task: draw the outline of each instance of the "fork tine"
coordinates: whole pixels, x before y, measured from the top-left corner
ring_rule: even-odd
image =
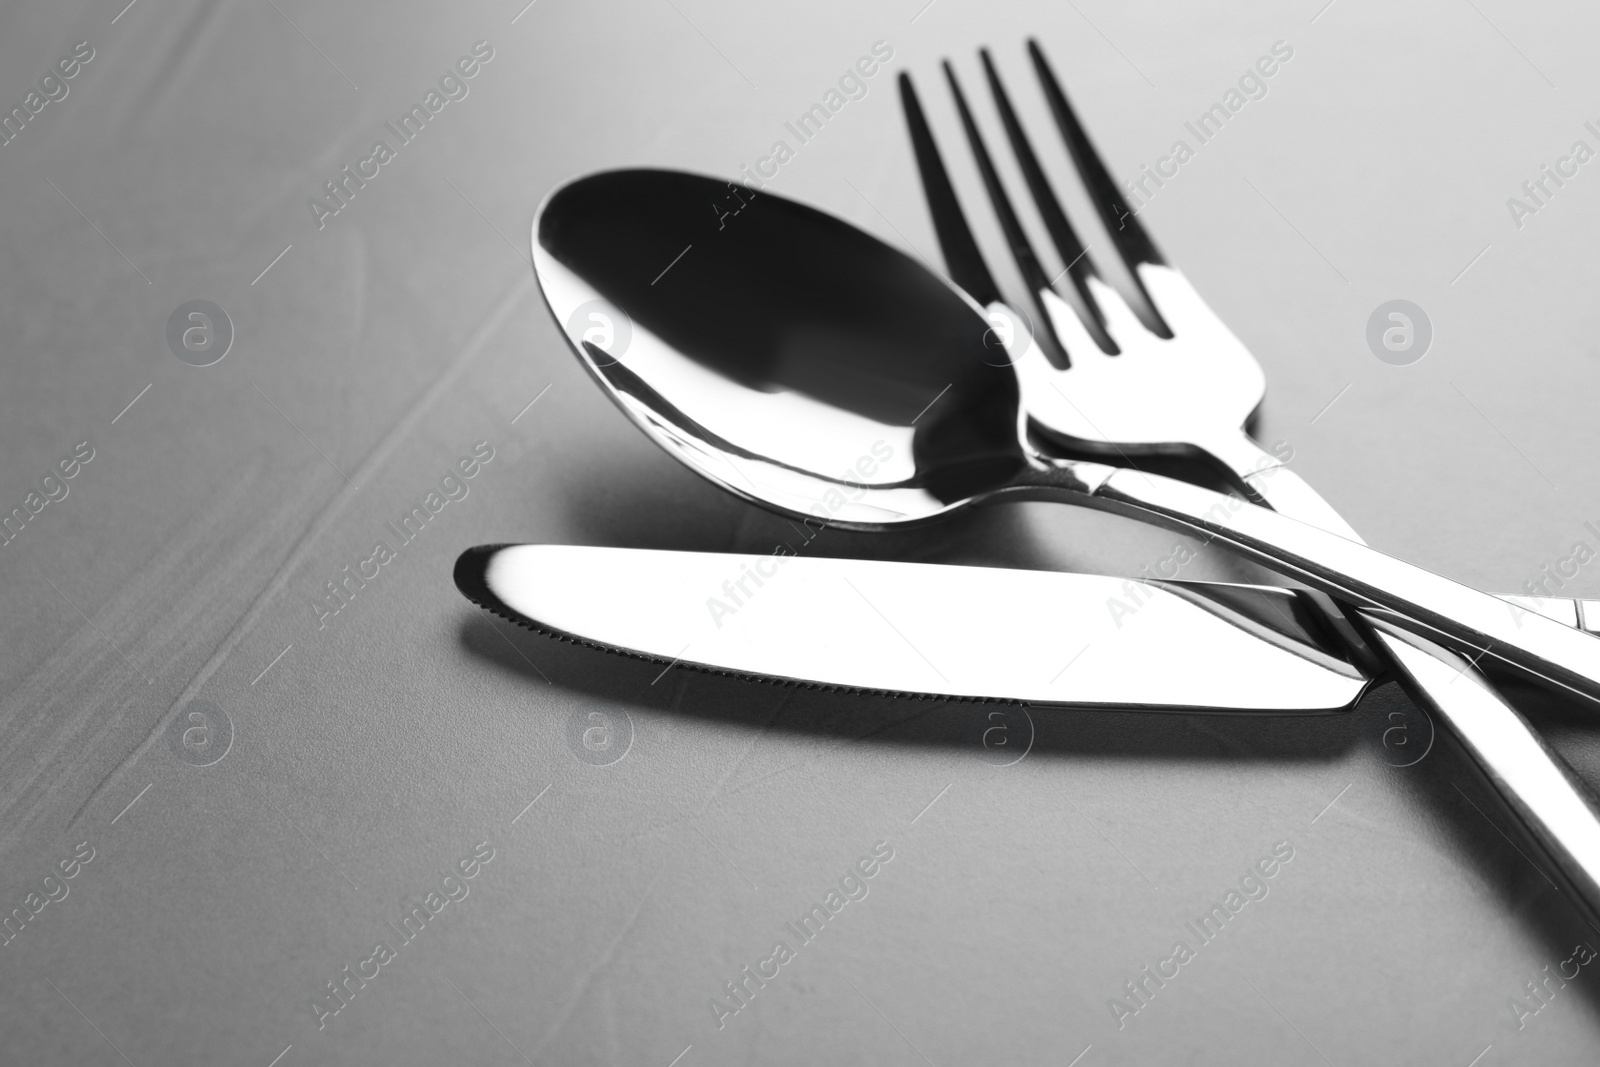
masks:
[[[1036,335],[1046,335],[1052,344],[1046,348],[1047,355],[1054,348],[1053,362],[1065,370],[1070,364],[1070,358],[1055,331],[1050,313],[1041,295],[1050,288],[1050,283],[1036,255],[997,173],[951,64],[944,60],[943,68],[957,107],[966,137],[980,171],[988,196],[1024,283],[1033,299],[1039,321]]]
[[[1133,281],[1155,332],[1167,340],[1173,336],[1148,293],[1135,268],[1141,264],[1163,265],[1164,260],[1154,243],[1128,206],[1115,182],[1109,174],[1067,99],[1037,40],[1029,39],[1028,46],[1030,56],[1061,134],[1098,213]]]
[[[903,111],[912,142],[923,190],[946,267],[954,283],[980,304],[986,306],[1000,300],[1000,294],[983,258],[954,191],[909,75],[903,71],[898,78]]]
[[[979,50],[992,96],[1000,113],[1011,147],[1045,225],[1072,281],[1072,293],[1067,297],[1098,347],[1110,355],[1119,350],[1106,331],[1102,310],[1089,292],[1086,280],[1097,275],[1093,262],[1064,212],[1035,154],[993,63],[988,48]]]

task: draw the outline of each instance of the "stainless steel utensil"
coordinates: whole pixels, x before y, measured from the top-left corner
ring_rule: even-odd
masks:
[[[470,549],[456,562],[455,581],[468,600],[529,628],[662,662],[773,681],[901,695],[1097,707],[1286,712],[1334,711],[1354,706],[1368,680],[1322,630],[1306,594],[1273,587],[1169,582],[1140,589],[1132,615],[1108,612],[1108,600],[1128,596],[1126,580],[1097,575],[779,555],[744,555],[548,545],[493,545]]]
[[[1036,42],[1029,42],[1030,57],[1080,177],[1102,213],[1115,250],[1134,279],[1150,325],[1142,324],[1119,294],[1099,280],[1086,249],[1078,242],[1041,168],[987,49],[980,53],[992,95],[1027,185],[1061,254],[1079,271],[1069,308],[1045,278],[949,61],[943,68],[988,196],[1017,264],[1064,351],[1060,369],[1023,335],[1017,362],[1027,414],[1055,440],[1111,451],[1131,463],[1130,455],[1171,452],[1217,464],[1260,503],[1358,542],[1360,537],[1305,483],[1249,438],[1241,428],[1264,395],[1264,376],[1256,361],[1176,270],[1166,265],[1141,223],[1127,208]],[[1366,640],[1384,652],[1408,692],[1439,712],[1593,917],[1600,917],[1600,820],[1562,763],[1471,663],[1451,653],[1430,657],[1431,644],[1363,613]],[[900,75],[902,100],[922,179],[946,261],[977,286],[994,286],[959,208],[908,74]]]
[[[1412,681],[1413,691],[1445,719],[1450,729],[1528,834],[1537,853],[1591,925],[1600,924],[1600,825],[1588,790],[1523,717],[1515,713],[1471,665],[1458,655],[1390,623],[1375,620],[1372,628],[1378,641]]]
[[[1600,700],[1600,641],[1537,614],[1517,615],[1505,602],[1292,518],[1171,479],[1086,462],[1043,458],[1027,443],[1016,376],[1006,359],[996,366],[993,336],[979,306],[907,256],[836,218],[768,193],[759,193],[720,231],[710,207],[728,191],[726,182],[676,172],[637,170],[592,174],[548,195],[534,219],[534,261],[547,302],[587,368],[630,417],[654,440],[706,477],[749,499],[789,514],[866,530],[933,521],[971,504],[1013,499],[1050,499],[1109,510],[1221,541],[1328,594],[1476,655],[1488,653],[1549,682]],[[584,337],[586,307],[607,307],[631,322],[627,351],[610,352]]]
[[[1077,450],[1126,460],[1139,455],[1165,454],[1213,462],[1256,501],[1346,537],[1360,540],[1342,518],[1274,454],[1260,447],[1242,428],[1264,398],[1265,376],[1256,360],[1178,271],[1167,263],[1123,198],[1087,136],[1036,41],[1029,43],[1030,55],[1046,97],[1081,178],[1106,227],[1116,254],[1134,281],[1141,315],[1097,275],[1093,258],[1071,228],[986,49],[980,54],[990,89],[1018,164],[1063,261],[1071,264],[1073,306],[1069,306],[1046,278],[995,168],[952,66],[943,66],[969,143],[1011,250],[1067,366],[1055,367],[1039,346],[1025,346],[1015,361],[1025,408],[1037,429]],[[908,76],[901,74],[901,92],[925,182],[941,166]],[[994,288],[986,267],[963,247],[950,247],[945,254],[956,285]],[[942,244],[960,216],[936,222]]]

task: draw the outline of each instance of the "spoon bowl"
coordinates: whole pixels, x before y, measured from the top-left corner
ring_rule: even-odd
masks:
[[[936,518],[1016,479],[1038,465],[1024,442],[1019,386],[1009,361],[994,359],[998,340],[979,305],[916,260],[833,216],[790,200],[708,177],[663,170],[620,170],[582,177],[557,189],[541,204],[534,223],[533,259],[548,304],[585,366],[638,426],[691,467],[734,493],[770,508],[847,527],[873,529]]]

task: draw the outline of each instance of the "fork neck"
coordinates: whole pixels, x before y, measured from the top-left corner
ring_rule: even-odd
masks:
[[[1309,484],[1285,465],[1292,454],[1280,455],[1264,449],[1246,433],[1241,431],[1225,433],[1199,443],[1205,453],[1224,468],[1253,502],[1359,543],[1365,543],[1356,532]]]

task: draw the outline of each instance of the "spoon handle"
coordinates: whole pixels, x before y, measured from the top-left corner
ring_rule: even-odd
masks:
[[[1269,567],[1366,610],[1369,614],[1466,652],[1470,660],[1487,653],[1546,681],[1600,701],[1600,639],[1385,554],[1360,543],[1244,501],[1159,475],[1074,461],[1049,461],[1019,478],[1003,495],[1040,496],[1103,509],[1226,544]]]

